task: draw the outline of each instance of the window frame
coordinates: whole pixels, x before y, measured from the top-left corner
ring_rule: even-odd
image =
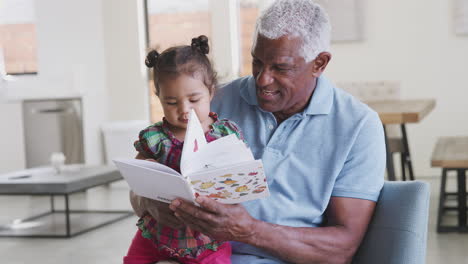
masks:
[[[238,77],[240,70],[240,44],[239,25],[240,21],[239,16],[239,0],[209,0],[209,9],[211,13],[211,28],[212,36],[210,41],[212,48],[212,59],[219,76],[221,83]],[[148,0],[144,0],[144,11],[146,44],[146,48],[150,47],[148,8]]]
[[[4,55],[0,58],[1,60],[2,58],[5,69],[4,68],[6,76],[7,75],[19,77],[24,76],[37,76],[38,74],[38,69],[37,46],[38,46],[37,39],[37,30],[35,30],[36,46],[36,70],[34,71],[20,72],[7,72],[6,68],[5,51],[3,46],[0,46],[1,52]],[[35,20],[30,24],[32,24],[36,27],[37,26],[37,22]],[[9,25],[10,23],[3,23],[0,25]],[[33,4],[33,8],[35,9],[35,4]],[[26,24],[24,23],[16,23],[16,24]],[[15,25],[15,23],[13,23],[11,24],[14,25]]]

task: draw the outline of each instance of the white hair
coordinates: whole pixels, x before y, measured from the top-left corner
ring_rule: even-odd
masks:
[[[294,37],[300,37],[303,41],[300,53],[307,63],[316,58],[318,54],[325,51],[329,51],[330,45],[331,26],[329,21],[329,17],[322,7],[311,0],[276,0],[273,4],[263,11],[257,21],[254,36],[253,50],[255,47],[258,34],[270,39],[277,39],[288,34]]]

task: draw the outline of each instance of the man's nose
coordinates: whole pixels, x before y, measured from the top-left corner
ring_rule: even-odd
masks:
[[[256,82],[257,86],[264,87],[270,85],[272,82],[273,84],[273,78],[270,71],[268,69],[264,68],[262,69],[261,69],[256,77]]]

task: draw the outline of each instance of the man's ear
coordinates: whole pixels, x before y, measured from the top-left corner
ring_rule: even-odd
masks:
[[[313,74],[315,77],[319,77],[324,71],[330,61],[332,56],[331,53],[327,52],[322,52],[314,59],[313,64],[313,69],[312,67]]]

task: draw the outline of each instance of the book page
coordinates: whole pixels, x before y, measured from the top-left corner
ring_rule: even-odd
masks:
[[[236,134],[231,134],[217,139],[209,143],[206,142],[205,136],[202,127],[194,110],[192,109],[190,115],[181,158],[181,173],[186,177],[192,174],[209,169],[220,168],[230,165],[254,160],[253,154],[243,141],[237,138]]]
[[[269,196],[269,190],[264,173],[262,161],[258,160],[251,161],[219,169],[215,169],[201,172],[190,176],[189,179],[195,194],[195,196],[200,195],[204,195],[225,204],[234,204],[256,199],[267,197]]]
[[[203,129],[195,111],[191,109],[187,126],[182,153],[180,165],[181,173],[185,176],[189,174],[189,171],[193,171],[192,167],[197,165],[192,162],[197,153],[207,145],[207,143]]]
[[[254,159],[252,152],[247,147],[243,141],[239,140],[235,134],[232,134],[218,139],[207,144],[192,160],[193,165],[188,173],[188,175],[206,170],[224,167],[248,161],[253,161]]]
[[[132,164],[133,165],[150,169],[159,171],[178,176],[182,176],[180,173],[173,169],[167,166],[157,162],[145,160],[137,159],[130,159],[122,158],[120,159],[113,159],[114,163],[116,162]]]
[[[168,203],[169,203],[176,198],[181,198],[190,201],[194,201],[195,198],[191,188],[187,180],[178,173],[166,166],[153,162],[143,160],[129,159],[116,159],[114,162],[122,175],[130,186],[131,190],[138,195]]]

